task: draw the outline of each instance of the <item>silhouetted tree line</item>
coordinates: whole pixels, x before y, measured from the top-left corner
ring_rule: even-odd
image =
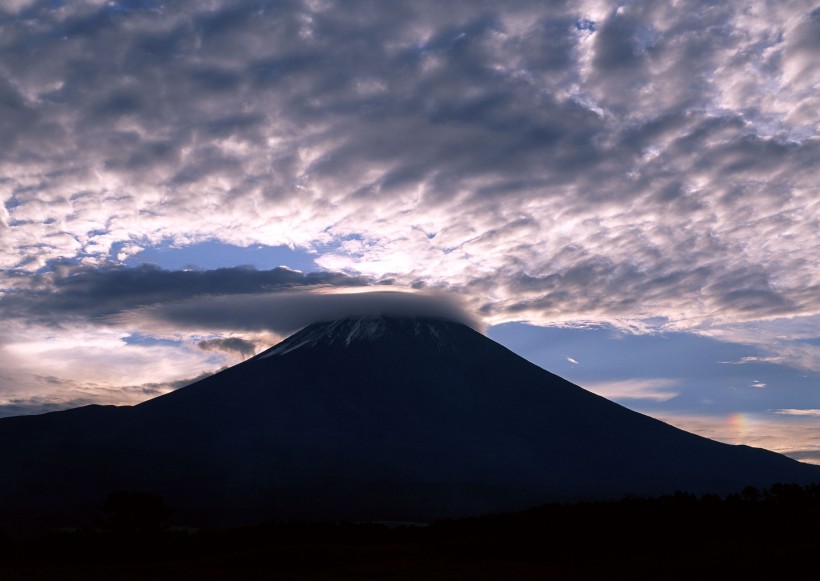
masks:
[[[127,564],[130,579],[211,579],[262,578],[295,579],[361,578],[524,579],[528,578],[691,579],[707,573],[735,578],[745,575],[793,578],[812,559],[820,540],[820,486],[775,485],[767,489],[748,488],[726,497],[698,496],[681,492],[658,498],[627,497],[619,501],[549,504],[518,512],[434,521],[428,525],[336,522],[278,522],[227,530],[188,532],[166,526],[172,513],[158,497],[141,493],[115,493],[102,504],[105,516],[100,526],[67,533],[54,533],[30,539],[0,534],[0,578],[5,580],[66,578],[117,579]]]
[[[108,495],[102,507],[103,512],[109,517],[104,524],[105,528],[113,532],[129,534],[156,534],[164,529],[167,520],[173,513],[159,496],[143,492],[127,491],[119,491]]]

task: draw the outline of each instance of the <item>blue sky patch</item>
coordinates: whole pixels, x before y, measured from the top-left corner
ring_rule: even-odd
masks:
[[[243,265],[250,265],[262,271],[282,266],[305,272],[312,272],[321,270],[314,262],[315,255],[305,251],[292,249],[286,246],[267,246],[257,245],[249,247],[241,247],[214,241],[209,241],[181,247],[166,246],[149,248],[125,260],[125,265],[131,267],[143,264],[154,264],[168,270],[179,270],[189,268],[205,270]],[[117,249],[111,253],[116,255]]]

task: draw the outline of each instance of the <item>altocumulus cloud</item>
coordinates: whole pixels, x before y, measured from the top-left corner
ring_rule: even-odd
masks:
[[[378,5],[354,2],[254,2],[168,3],[158,2],[15,3],[3,9],[0,93],[3,106],[2,267],[35,273],[64,258],[96,264],[109,260],[117,242],[132,252],[153,244],[216,239],[235,244],[288,244],[321,251],[317,261],[326,268],[413,284],[444,285],[466,290],[491,320],[526,319],[542,323],[555,320],[665,317],[682,327],[715,320],[745,320],[820,311],[815,251],[804,243],[816,233],[819,143],[816,123],[818,71],[812,62],[820,19],[810,3],[761,2],[749,7],[731,1],[708,9],[697,0],[670,7],[635,1],[614,9],[606,2],[403,2]]]
[[[123,342],[129,333],[110,321],[163,324],[181,320],[169,304],[191,305],[240,294],[250,299],[291,286],[385,284],[460,292],[488,323],[517,320],[542,324],[603,321],[629,328],[683,329],[758,342],[748,326],[765,320],[784,341],[771,356],[815,366],[820,357],[816,343],[788,343],[795,322],[820,315],[820,267],[816,233],[820,227],[820,141],[817,55],[820,13],[811,1],[712,2],[689,0],[670,5],[640,0],[617,6],[603,0],[482,2],[255,1],[168,2],[20,0],[0,6],[0,293],[0,309],[10,318],[0,343],[32,345],[62,328],[80,343]],[[149,246],[194,244],[209,239],[237,245],[287,245],[314,253],[325,273],[312,281],[282,272],[206,271],[192,274],[123,269],[115,263]],[[192,358],[217,355],[195,343],[223,337],[187,335]]]

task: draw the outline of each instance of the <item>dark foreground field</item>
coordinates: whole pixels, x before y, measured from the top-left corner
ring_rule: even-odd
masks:
[[[777,485],[766,491],[750,489],[723,499],[711,496],[699,498],[683,494],[655,499],[625,499],[619,502],[549,505],[517,513],[433,522],[425,526],[395,523],[275,523],[240,529],[198,532],[163,529],[152,520],[150,506],[130,520],[111,510],[107,521],[93,530],[52,533],[44,536],[22,537],[6,532],[0,539],[0,577],[4,580],[103,580],[394,579],[663,579],[721,575],[734,579],[746,574],[796,578],[798,571],[813,567],[813,557],[820,542],[820,486],[805,487]]]

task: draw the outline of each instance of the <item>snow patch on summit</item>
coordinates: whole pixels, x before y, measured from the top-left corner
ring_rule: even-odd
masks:
[[[356,320],[344,339],[346,347],[353,341],[359,339],[369,340],[371,341],[377,339],[385,333],[386,329],[385,321],[380,318],[376,319],[362,319]]]
[[[256,357],[262,359],[274,356],[284,355],[302,347],[310,347],[320,344],[332,345],[337,344],[343,344],[345,348],[356,342],[366,341],[370,342],[379,340],[389,332],[391,324],[403,328],[405,332],[411,332],[417,338],[426,338],[439,345],[443,345],[445,341],[441,331],[437,326],[437,321],[430,319],[421,320],[409,318],[405,319],[394,319],[381,316],[367,316],[314,324],[289,337],[279,344]]]
[[[320,343],[331,344],[343,342],[346,348],[354,341],[361,340],[372,341],[378,339],[385,333],[387,328],[385,320],[380,317],[365,317],[356,319],[346,319],[311,325],[287,339],[267,352],[258,357],[262,359],[276,355],[283,355],[305,346],[314,346]]]

